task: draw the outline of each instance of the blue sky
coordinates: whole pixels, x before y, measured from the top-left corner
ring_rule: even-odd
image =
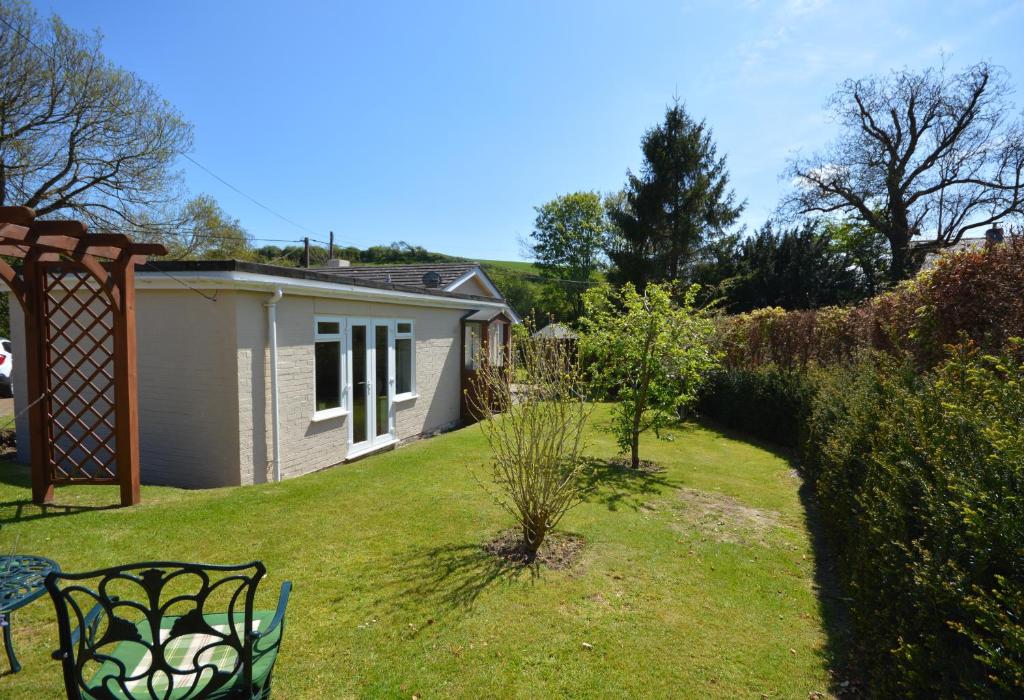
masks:
[[[896,68],[937,65],[944,54],[953,69],[986,58],[1009,69],[1018,90],[1024,79],[1024,1],[907,2],[802,0],[715,2],[422,2],[394,3],[211,1],[152,2],[35,0],[41,12],[55,11],[76,27],[103,31],[107,56],[153,83],[195,126],[194,158],[237,187],[313,231],[361,246],[404,240],[436,250],[476,258],[520,259],[519,239],[530,233],[536,206],[556,195],[577,190],[609,191],[621,188],[627,168],[637,168],[642,131],[656,123],[675,94],[697,118],[706,118],[727,161],[737,195],[749,203],[743,221],[753,228],[769,216],[788,184],[779,180],[788,153],[818,149],[835,133],[823,105],[840,80]],[[305,233],[271,215],[183,160],[189,190],[211,194],[256,237],[300,239]]]

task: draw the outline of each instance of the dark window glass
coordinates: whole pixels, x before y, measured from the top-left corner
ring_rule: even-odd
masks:
[[[320,411],[340,407],[341,403],[341,341],[322,341],[315,343],[315,370],[316,410]]]
[[[404,323],[400,321],[397,325],[397,333],[412,333],[412,324],[407,322]]]
[[[376,398],[376,430],[375,435],[380,436],[388,433],[389,420],[388,407],[388,327],[377,325],[375,330],[376,364],[375,370],[376,384],[375,390]]]
[[[367,338],[365,325],[359,325],[351,327],[352,346],[352,375],[351,379],[353,395],[353,443],[360,443],[366,441],[368,436],[367,418],[368,414],[367,377]]]
[[[396,393],[401,394],[412,392],[412,339],[396,339],[395,343],[396,365]]]
[[[340,322],[334,321],[319,321],[317,324],[317,333],[323,335],[335,335],[340,333]]]

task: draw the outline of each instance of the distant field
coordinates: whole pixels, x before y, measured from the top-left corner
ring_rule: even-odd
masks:
[[[483,265],[497,268],[501,268],[516,272],[535,274],[540,271],[532,262],[524,261],[481,260],[477,260]]]

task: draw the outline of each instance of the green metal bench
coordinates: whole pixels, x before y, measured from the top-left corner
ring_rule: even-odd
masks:
[[[52,655],[62,663],[68,700],[192,700],[225,699],[263,700],[270,697],[271,679],[283,632],[285,612],[292,584],[283,583],[276,611],[254,610],[256,588],[266,569],[260,561],[234,567],[174,562],[147,562],[82,573],[50,573],[44,582],[56,607],[61,647]]]

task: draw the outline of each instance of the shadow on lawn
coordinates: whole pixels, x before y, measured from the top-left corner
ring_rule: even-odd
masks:
[[[380,602],[402,608],[404,601],[428,601],[443,610],[472,608],[479,596],[489,588],[508,584],[526,577],[534,578],[539,574],[535,568],[512,562],[492,555],[480,544],[454,544],[438,546],[411,552],[393,562],[390,567],[391,581],[386,587],[389,592]]]
[[[26,498],[8,501],[0,501],[0,526],[8,524],[110,509],[118,508],[119,504],[101,505],[56,504],[36,505],[31,498],[30,474],[27,467],[7,460],[0,460],[0,483],[25,488]]]
[[[816,502],[813,487],[798,477],[800,483],[798,494],[803,508],[804,524],[809,535],[814,559],[814,590],[826,636],[826,645],[821,654],[830,671],[832,693],[841,698],[861,696],[862,685],[854,661],[854,643],[848,606],[835,565],[835,560],[828,543]],[[794,449],[774,444],[713,422],[702,420],[700,426],[725,438],[745,442],[771,453],[787,462],[796,474],[799,463]]]
[[[621,507],[637,510],[652,497],[658,495],[667,489],[679,488],[682,483],[675,483],[667,479],[664,472],[654,472],[642,470],[634,470],[613,460],[589,458],[582,479],[584,501],[604,503],[610,511],[616,511]]]

